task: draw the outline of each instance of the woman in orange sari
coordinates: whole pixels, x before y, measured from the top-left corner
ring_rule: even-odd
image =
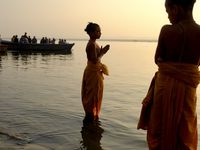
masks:
[[[197,130],[197,122],[196,103],[197,99],[196,94],[196,90],[200,80],[199,63],[200,65],[200,26],[194,21],[192,13],[193,7],[195,0],[166,0],[165,5],[171,25],[164,25],[161,30],[155,56],[155,62],[158,66],[158,70],[153,79],[147,95],[144,100],[139,123],[138,124],[138,129],[147,129],[147,139],[149,150],[197,150],[198,135]]]
[[[109,50],[110,46],[108,45],[102,48],[97,44],[96,40],[100,38],[101,34],[101,30],[99,25],[95,23],[89,23],[86,28],[85,30],[89,36],[89,40],[86,47],[86,51],[88,62],[87,60],[87,65],[84,71],[82,83],[82,102],[85,113],[84,123],[85,122],[91,122],[95,120],[98,120],[100,112],[103,94],[103,74],[108,75],[108,71],[106,66],[105,65],[101,63],[101,57]]]

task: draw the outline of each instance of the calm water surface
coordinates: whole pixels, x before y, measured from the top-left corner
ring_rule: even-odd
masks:
[[[31,54],[27,55],[8,52],[7,54],[0,56],[0,136],[0,148],[22,148],[28,145],[38,145],[47,149],[54,150],[147,150],[146,140],[146,132],[141,130],[136,129],[141,106],[141,102],[146,93],[152,77],[157,68],[153,60],[155,48],[157,43],[131,42],[98,42],[103,45],[109,43],[112,49],[106,54],[102,60],[109,67],[110,75],[105,77],[105,84],[104,95],[100,119],[100,123],[93,126],[87,127],[83,126],[82,121],[84,116],[84,112],[82,107],[80,95],[82,75],[86,64],[86,58],[85,49],[86,41],[75,41],[72,54],[67,55],[39,54]],[[198,114],[200,117],[199,108],[199,101],[198,104]],[[200,99],[199,88],[198,90],[198,96]]]

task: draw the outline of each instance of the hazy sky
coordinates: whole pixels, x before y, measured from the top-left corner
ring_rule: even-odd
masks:
[[[0,33],[2,37],[10,37],[15,34],[21,35],[25,32],[32,36],[42,37],[43,36],[59,38],[86,38],[88,37],[84,31],[84,29],[88,22],[95,22],[101,25],[102,31],[102,38],[156,38],[156,39],[163,24],[169,23],[164,5],[164,0],[0,0]],[[194,17],[196,22],[200,24],[200,0],[197,0],[194,9]]]

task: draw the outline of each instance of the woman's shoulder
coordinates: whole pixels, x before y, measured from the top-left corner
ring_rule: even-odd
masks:
[[[182,37],[183,33],[183,30],[178,24],[174,25],[170,25],[166,24],[168,25],[163,25],[160,32],[160,38],[163,39],[168,40],[166,41],[171,41],[178,40]]]
[[[182,34],[184,30],[185,32],[186,30],[191,31],[200,32],[200,25],[194,22],[190,23],[184,23],[186,24],[182,23],[178,23],[173,25],[167,24],[162,26],[161,31],[161,33],[166,34]]]
[[[88,41],[87,45],[87,49],[94,49],[95,47],[95,43],[90,41]]]
[[[163,25],[161,29],[161,33],[164,34],[178,34],[182,33],[182,29],[181,28],[178,24],[174,25],[173,25],[165,24],[167,25]]]

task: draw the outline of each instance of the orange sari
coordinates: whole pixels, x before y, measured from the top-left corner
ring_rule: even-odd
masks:
[[[107,67],[103,64],[99,62],[95,64],[89,61],[88,62],[83,75],[82,86],[82,92],[81,90],[82,96],[82,103],[86,114],[93,114],[91,115],[95,118],[98,118],[100,112],[102,100],[103,94],[103,86],[104,88],[103,81],[104,78],[103,75],[104,74],[108,75],[108,71]]]
[[[144,100],[140,118],[138,125],[138,129],[147,129],[147,138],[149,150],[197,150],[198,135],[197,134],[197,124],[196,103],[197,99],[196,94],[196,89],[199,83],[200,79],[200,74],[198,66],[190,64],[168,63],[159,63],[159,71],[156,73],[155,80],[152,82],[147,95]]]

